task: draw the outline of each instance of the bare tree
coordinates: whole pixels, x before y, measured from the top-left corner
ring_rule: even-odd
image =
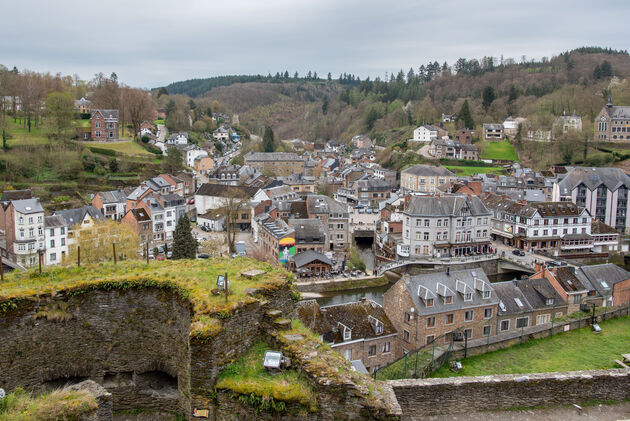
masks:
[[[41,76],[37,73],[30,71],[26,71],[21,75],[19,87],[19,94],[21,101],[22,110],[26,118],[23,126],[28,127],[29,133],[31,130],[32,119],[35,119],[36,125],[38,120],[42,102],[44,90],[43,89]]]
[[[225,234],[229,253],[232,254],[236,252],[235,243],[237,229],[236,224],[239,218],[240,212],[247,208],[248,200],[247,195],[241,190],[234,187],[226,189],[226,195],[223,199],[223,206],[219,209],[219,213],[225,217]]]
[[[141,124],[150,117],[151,107],[152,103],[148,93],[139,89],[135,89],[126,87],[122,90],[123,100],[125,106],[125,110],[132,127],[134,139],[137,140]]]

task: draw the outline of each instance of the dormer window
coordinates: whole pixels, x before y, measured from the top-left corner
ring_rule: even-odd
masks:
[[[433,307],[434,303],[434,299],[432,298],[430,298],[425,301],[426,308],[427,307]]]
[[[483,291],[483,298],[485,299],[489,299],[491,296],[491,291],[487,290],[489,291]]]
[[[546,305],[553,305],[554,303],[554,299],[552,298],[547,298],[546,301]]]
[[[345,342],[346,341],[351,339],[351,330],[347,328],[344,328],[343,337]]]
[[[451,304],[453,301],[453,296],[445,296],[444,299],[444,304]]]
[[[380,334],[379,335],[383,333],[383,325],[381,323],[377,323],[376,326],[376,334]]]
[[[472,293],[468,292],[464,294],[464,301],[472,301]]]

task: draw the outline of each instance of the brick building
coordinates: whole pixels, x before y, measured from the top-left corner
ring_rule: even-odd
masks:
[[[119,111],[116,109],[97,109],[91,111],[91,138],[95,141],[109,141],[118,140],[119,134]]]
[[[384,294],[384,309],[398,333],[403,353],[430,344],[437,339],[440,345],[450,343],[452,331],[459,329],[470,339],[482,338],[495,332],[497,311],[499,300],[482,268],[424,274],[413,276],[405,275]]]
[[[612,106],[612,97],[609,97],[607,104],[602,109],[595,119],[594,126],[594,139],[598,141],[607,141],[611,142],[618,141],[626,141],[630,140],[630,106]]]
[[[324,342],[330,344],[331,348],[350,361],[361,361],[366,368],[368,372],[372,373],[379,368],[392,362],[402,355],[395,327],[389,319],[383,307],[371,300],[362,299],[361,301],[331,306],[321,307],[314,301],[302,302],[297,309],[300,320],[310,328],[321,335]]]
[[[153,228],[152,217],[144,207],[137,207],[139,208],[132,209],[127,212],[121,220],[121,222],[126,224],[136,232],[142,245],[153,240]]]

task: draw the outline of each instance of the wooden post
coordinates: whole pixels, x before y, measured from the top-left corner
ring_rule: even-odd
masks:
[[[229,287],[228,276],[227,272],[225,272],[225,301],[228,302],[228,291]]]
[[[43,273],[42,272],[42,249],[38,250],[39,264],[39,274]]]
[[[2,256],[0,253],[0,279],[3,283],[4,281],[4,273],[2,260]]]
[[[146,245],[146,261],[148,265],[149,263],[149,243],[147,240]]]
[[[118,263],[117,262],[116,249],[116,245],[114,241],[112,244],[113,248],[113,250],[114,264]]]
[[[79,268],[80,266],[81,258],[80,245],[77,245],[77,264]]]

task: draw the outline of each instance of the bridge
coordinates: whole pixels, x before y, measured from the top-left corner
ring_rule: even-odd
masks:
[[[534,273],[535,269],[533,262],[520,261],[507,256],[500,257],[495,254],[482,255],[463,257],[436,257],[416,258],[401,260],[397,260],[385,263],[375,269],[377,276],[382,276],[386,272],[401,268],[408,266],[424,266],[428,269],[435,269],[442,266],[453,265],[463,265],[489,263],[496,260],[500,270],[510,270]]]

